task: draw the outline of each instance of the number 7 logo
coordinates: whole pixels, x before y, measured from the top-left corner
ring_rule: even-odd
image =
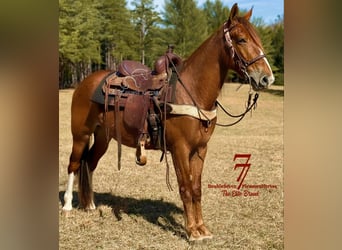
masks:
[[[240,182],[238,187],[238,191],[240,189],[246,176],[251,165],[252,164],[248,163],[251,156],[251,154],[235,154],[234,159],[233,158],[234,162],[237,158],[245,158],[247,159],[245,163],[236,163],[234,167],[234,170],[241,167],[242,169],[239,176],[238,175],[237,181]]]

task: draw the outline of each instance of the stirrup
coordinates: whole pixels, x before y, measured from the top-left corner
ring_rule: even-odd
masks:
[[[136,164],[142,166],[146,165],[147,161],[147,159],[145,147],[145,139],[147,138],[142,137],[139,141],[138,146],[136,150]]]

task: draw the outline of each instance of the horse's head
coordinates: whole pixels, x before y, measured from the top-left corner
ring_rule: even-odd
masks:
[[[224,26],[224,34],[226,43],[231,57],[234,62],[233,65],[233,69],[241,75],[247,77],[250,81],[254,90],[260,90],[266,88],[274,82],[274,77],[272,71],[264,53],[261,42],[254,28],[249,21],[252,14],[252,9],[243,16],[242,17],[238,16],[238,12],[239,12],[237,4],[234,4],[231,10],[230,15]]]

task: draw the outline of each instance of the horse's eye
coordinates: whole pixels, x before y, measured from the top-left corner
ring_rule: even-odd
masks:
[[[237,43],[238,41],[238,44],[240,44],[246,43],[246,40],[243,38],[239,38],[241,39],[238,39]]]

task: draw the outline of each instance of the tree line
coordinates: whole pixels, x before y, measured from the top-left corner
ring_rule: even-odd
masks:
[[[211,1],[207,0],[200,9],[195,0],[165,0],[163,12],[157,12],[152,0],[139,0],[133,1],[131,9],[127,8],[127,0],[104,0],[100,1],[90,0],[59,0],[59,88],[67,88],[82,80],[92,72],[102,69],[116,70],[117,65],[123,60],[136,60],[152,68],[155,60],[166,51],[168,44],[176,45],[174,52],[185,59],[210,35],[228,18],[230,9],[222,4],[221,0]],[[267,57],[275,74],[277,84],[283,84],[283,53],[284,49],[283,36],[284,30],[283,17],[279,17],[271,24],[266,25],[261,17],[252,17],[251,21],[256,28],[263,43]],[[228,77],[232,80],[237,79],[237,75],[231,72]],[[241,10],[242,14],[248,10]]]

